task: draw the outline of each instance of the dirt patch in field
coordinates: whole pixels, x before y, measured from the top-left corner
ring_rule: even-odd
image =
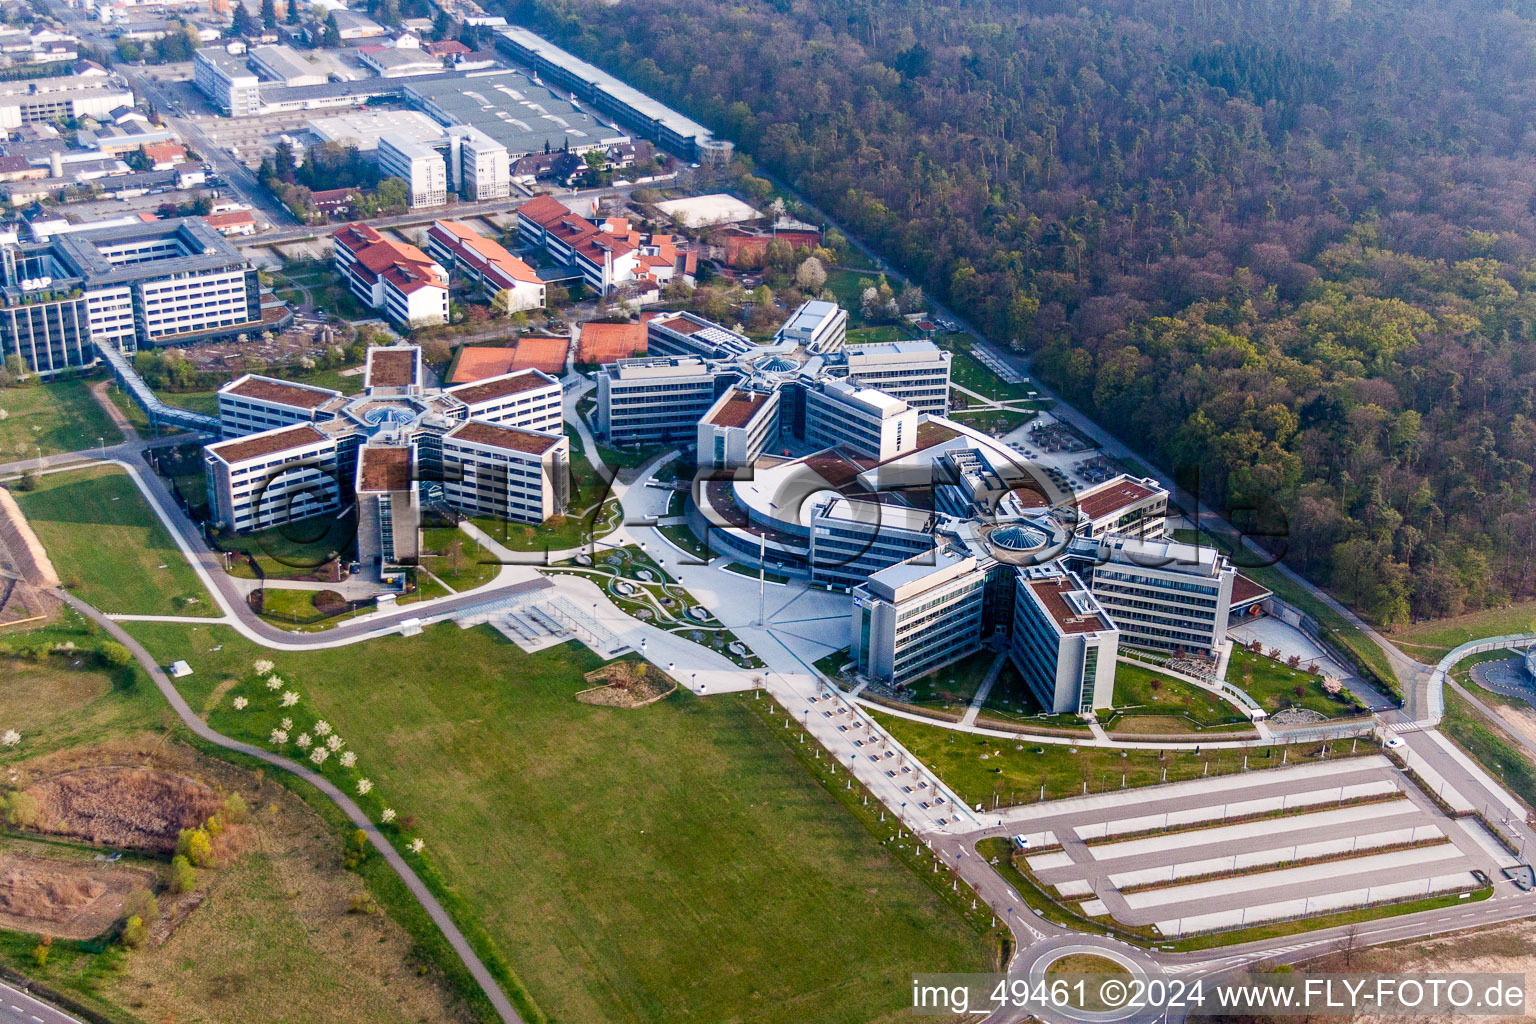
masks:
[[[174,850],[179,832],[203,822],[219,808],[223,800],[212,788],[194,779],[146,768],[121,766],[84,769],[42,779],[24,790],[37,802],[38,812],[33,831],[65,836],[100,845],[165,853]]]
[[[616,662],[586,674],[585,679],[590,682],[600,682],[604,684],[575,694],[577,701],[595,705],[628,708],[642,707],[664,698],[672,693],[677,687],[675,680],[646,663]]]
[[[1468,972],[1510,973],[1523,974],[1526,980],[1525,1002],[1528,1007],[1536,996],[1536,922],[1521,921],[1489,928],[1438,938],[1357,950],[1349,958],[1340,952],[1308,965],[1307,969],[1356,972],[1380,972],[1395,975],[1431,972],[1438,974]],[[1404,1017],[1365,1013],[1354,1018],[1354,1024],[1446,1024],[1469,1018],[1437,1015]],[[1502,1017],[1486,1016],[1477,1018],[1480,1024],[1512,1024],[1529,1022],[1531,1018],[1523,1014]]]
[[[101,934],[122,915],[125,898],[133,889],[152,886],[155,880],[150,872],[100,863],[80,862],[0,851],[0,929],[51,935],[58,938],[87,940]]]
[[[1500,704],[1490,703],[1499,717],[1508,730],[1536,743],[1536,711],[1529,709]]]

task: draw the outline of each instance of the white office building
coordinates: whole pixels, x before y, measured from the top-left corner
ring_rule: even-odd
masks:
[[[259,80],[256,74],[249,70],[245,57],[230,53],[220,45],[198,49],[193,58],[194,85],[226,116],[237,117],[255,116],[262,111]]]
[[[982,643],[982,609],[987,570],[973,557],[940,548],[877,571],[853,590],[849,651],[861,675],[896,687],[978,650]]]
[[[918,413],[905,402],[880,391],[839,381],[828,381],[806,392],[805,417],[805,438],[808,443],[819,446],[845,445],[854,452],[879,461],[888,460],[913,449],[917,440]]]
[[[506,146],[477,128],[469,126],[453,126],[445,129],[449,140],[456,189],[465,201],[476,202],[505,199],[511,194],[510,154]]]
[[[598,432],[613,445],[646,444],[696,440],[696,426],[716,401],[716,373],[701,358],[651,356],[618,360],[602,367],[597,374]]]
[[[557,379],[536,369],[527,369],[444,389],[444,395],[464,404],[469,418],[493,424],[559,434],[563,429],[562,387]]]
[[[127,354],[154,345],[262,329],[258,279],[252,263],[200,217],[138,223],[52,235],[41,243],[0,244],[0,356],[19,355],[30,369],[45,373],[90,363],[96,356],[93,342],[108,342]]]
[[[699,421],[696,435],[699,466],[717,469],[730,469],[751,465],[778,433],[780,396],[777,390],[761,391],[730,388],[711,406]]]
[[[743,355],[754,348],[752,341],[743,335],[689,312],[683,312],[653,317],[647,324],[647,354],[655,356],[696,356],[708,359],[719,359]]]
[[[787,341],[796,343],[809,353],[826,354],[840,351],[845,343],[848,317],[847,312],[834,302],[813,299],[804,301],[791,315],[775,336],[775,342]]]
[[[563,434],[489,424],[471,420],[443,434],[441,444],[445,496],[451,505],[472,515],[490,515],[517,522],[538,523],[564,512],[569,496],[568,469],[570,440]]]
[[[1112,707],[1119,633],[1109,616],[1078,576],[1054,564],[1018,569],[1010,652],[1013,661],[1041,707],[1052,713],[1091,714],[1095,709]]]
[[[238,437],[301,423],[321,423],[334,419],[348,399],[338,391],[252,374],[246,374],[220,387],[217,396],[221,429],[225,437]]]
[[[444,157],[434,148],[399,133],[389,133],[380,137],[377,152],[381,176],[402,178],[409,186],[409,205],[413,208],[440,206],[446,204],[448,192],[448,176]]]
[[[1163,650],[1214,652],[1227,645],[1226,634],[1237,574],[1225,557],[1214,548],[1162,539],[1144,540],[1111,536],[1101,540],[1091,575],[1093,594],[1118,627],[1126,644]]]
[[[245,533],[340,510],[341,506],[337,441],[309,423],[279,428],[205,446],[204,455],[211,523]]]
[[[844,350],[849,381],[860,386],[874,388],[903,401],[919,412],[939,416],[948,416],[951,373],[951,354],[929,341],[904,341],[895,343],[846,346]]]

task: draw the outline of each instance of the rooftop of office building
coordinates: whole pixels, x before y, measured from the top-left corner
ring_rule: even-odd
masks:
[[[744,428],[767,402],[769,397],[766,393],[734,389],[722,396],[722,400],[716,403],[706,418],[706,423],[723,428]]]
[[[506,450],[532,454],[543,454],[560,443],[564,438],[560,435],[485,423],[472,420],[464,423],[445,434],[445,440],[457,440]]]
[[[302,448],[328,439],[326,434],[307,424],[282,427],[236,439],[208,445],[206,450],[231,464]]]
[[[387,492],[408,490],[411,484],[411,449],[403,446],[379,446],[369,445],[362,448],[360,455],[359,490],[371,492]]]
[[[1114,625],[1084,584],[1075,575],[1058,573],[1033,575],[1026,573],[1025,584],[1051,618],[1062,634],[1080,634],[1114,630]]]
[[[528,369],[467,384],[459,385],[447,389],[446,393],[463,402],[471,405],[495,399],[509,397],[516,394],[559,383],[539,370]]]
[[[219,389],[223,393],[296,407],[314,409],[339,396],[341,392],[285,381],[252,375],[247,375]]]

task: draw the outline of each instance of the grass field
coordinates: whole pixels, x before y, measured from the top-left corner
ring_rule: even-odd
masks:
[[[1536,765],[1504,728],[1487,720],[1459,695],[1447,688],[1445,695],[1446,712],[1441,725],[1441,730],[1479,764],[1529,806],[1536,807]]]
[[[1314,676],[1305,671],[1305,666],[1294,669],[1283,663],[1235,646],[1231,656],[1227,678],[1228,682],[1242,689],[1256,700],[1271,714],[1289,706],[1307,708],[1330,718],[1342,716],[1357,710],[1358,706],[1351,700],[1337,700],[1325,693],[1322,676]]]
[[[871,712],[901,743],[969,803],[991,807],[995,796],[1001,805],[1039,801],[1043,784],[1045,799],[1055,799],[1089,793],[1123,788],[1130,788],[1243,771],[1245,751],[1240,749],[1193,752],[1164,752],[1032,743],[1026,738],[1011,740],[980,736]],[[1247,752],[1250,770],[1281,765],[1281,750],[1268,747]],[[1292,746],[1284,759],[1290,765],[1309,763],[1318,757],[1320,746]],[[1361,743],[1360,752],[1374,751],[1376,746]],[[1348,751],[1351,745],[1344,742],[1334,754]]]
[[[128,614],[219,615],[219,611],[165,529],[126,473],[112,466],[41,476],[35,490],[14,495],[46,549],[64,584],[104,612]]]
[[[1028,400],[1029,387],[1006,383],[966,352],[955,349],[952,353],[951,370],[951,381],[997,401],[1014,400]]]
[[[219,550],[248,556],[257,562],[265,578],[292,579],[310,577],[337,558],[350,559],[355,553],[354,513],[349,513],[341,518],[318,517],[244,534],[215,534],[211,543]],[[229,559],[229,574],[245,578],[258,578],[244,558]]]
[[[1536,601],[1525,601],[1501,608],[1489,609],[1454,617],[1413,624],[1391,633],[1390,638],[1401,645],[1406,654],[1431,665],[1455,647],[1472,640],[1503,635],[1536,632]]]
[[[940,669],[910,681],[911,692],[910,703],[953,713],[963,713],[978,691],[997,655],[995,651],[983,649]]]
[[[6,415],[0,419],[0,462],[16,461],[45,455],[96,447],[102,438],[109,445],[121,441],[121,433],[95,399],[84,380],[68,380],[58,382],[0,389],[0,408]]]
[[[423,552],[419,564],[456,592],[473,589],[491,581],[499,573],[501,566],[489,552],[462,531],[452,527],[428,527],[422,531]]]
[[[347,738],[376,789],[369,799],[414,816],[432,867],[466,904],[480,909],[486,930],[548,1017],[563,1021],[804,1020],[810,1005],[818,1022],[867,1021],[899,1012],[912,970],[986,970],[991,966],[982,940],[803,771],[784,744],[752,713],[748,694],[702,701],[683,692],[637,712],[593,707],[572,700],[596,658],[569,646],[530,657],[488,629],[432,628],[426,634],[313,653],[261,652],[225,628],[137,623],[131,628],[160,658],[187,657],[196,673],[183,681],[194,707],[208,706],[219,679],[247,675],[253,658],[266,655],[303,699],[291,713],[304,724],[324,715]],[[237,713],[223,694],[209,718],[216,728],[263,741],[279,712],[264,687],[253,687],[253,707]]]
[[[1108,728],[1112,730],[1128,725],[1134,728],[1133,719],[1144,716],[1169,717],[1197,729],[1247,723],[1247,718],[1238,712],[1232,704],[1209,692],[1182,680],[1176,679],[1132,661],[1120,660],[1116,667],[1113,699],[1115,716]]]

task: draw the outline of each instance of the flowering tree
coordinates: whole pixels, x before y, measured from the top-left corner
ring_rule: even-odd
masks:
[[[330,752],[322,746],[317,746],[309,753],[310,760],[317,766],[323,765],[330,755]]]
[[[290,690],[283,693],[281,700],[281,706],[286,707],[291,707],[295,705],[299,702],[300,697],[298,693]]]
[[[396,816],[396,813],[393,808],[384,808],[380,816],[382,822],[386,824],[393,822]],[[364,779],[359,781],[359,791],[366,784],[371,791],[372,786],[371,781]]]
[[[288,739],[288,733],[281,729],[273,729],[269,737],[271,742],[276,745],[282,745],[287,743]]]
[[[359,795],[366,795],[372,790],[373,786],[371,780],[364,778],[358,781],[357,788]],[[388,814],[392,815],[393,811],[387,811]]]
[[[270,690],[279,690],[283,685],[283,681],[278,675],[271,675],[266,681],[265,685]]]
[[[333,734],[327,737],[326,742],[327,747],[333,752],[338,752],[344,745],[344,741],[337,735]]]
[[[423,839],[417,838],[411,841],[408,848],[412,854],[420,854],[423,850],[425,845]]]
[[[19,732],[15,730],[7,730],[0,737],[0,744],[8,748],[17,746],[21,740],[21,736]]]
[[[291,730],[293,727],[293,719],[290,717],[284,717],[281,721],[280,728],[284,730]]]
[[[247,698],[240,696],[233,699],[232,703],[235,710],[242,710],[246,708],[248,704]]]
[[[265,659],[260,659],[254,662],[253,667],[257,675],[264,676],[272,672],[274,665],[272,661]]]
[[[326,720],[321,720],[316,723],[314,730],[315,734],[322,737],[328,736],[332,732],[332,728]]]
[[[301,749],[306,750],[312,745],[312,740],[308,733],[302,733],[296,738],[296,743]]]
[[[340,762],[343,767],[348,768],[354,767],[356,763],[356,754],[352,751],[346,751],[340,755]]]

